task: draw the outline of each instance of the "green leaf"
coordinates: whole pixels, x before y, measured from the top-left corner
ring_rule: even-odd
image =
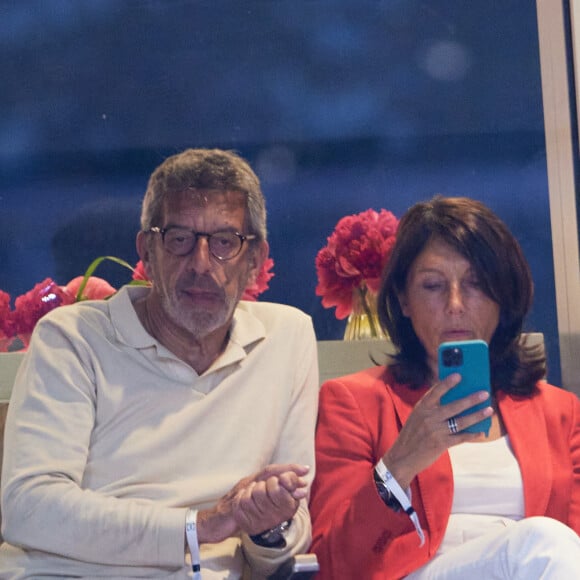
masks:
[[[95,259],[88,267],[84,275],[76,296],[74,301],[78,302],[83,300],[82,296],[89,279],[93,274],[97,268],[102,262],[107,260],[112,261],[128,269],[132,272],[136,270],[126,261],[113,256],[102,256]],[[144,286],[148,283],[145,281],[133,281],[136,282],[145,282]]]

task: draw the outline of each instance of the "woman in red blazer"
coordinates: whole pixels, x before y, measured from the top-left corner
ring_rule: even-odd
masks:
[[[385,272],[377,303],[381,323],[399,352],[387,365],[326,382],[322,387],[317,434],[317,474],[312,488],[313,550],[319,558],[322,579],[466,578],[470,573],[483,578],[574,578],[580,574],[580,402],[574,394],[544,383],[545,367],[543,349],[529,346],[520,338],[523,321],[531,305],[533,287],[529,268],[518,244],[503,222],[481,203],[464,198],[436,198],[413,206],[400,221],[396,244]],[[442,405],[440,397],[461,380],[457,373],[438,381],[437,350],[442,342],[480,339],[489,344],[492,395],[479,391],[455,402]],[[464,430],[485,420],[490,422],[489,434]],[[459,414],[477,404],[482,408],[467,415]]]

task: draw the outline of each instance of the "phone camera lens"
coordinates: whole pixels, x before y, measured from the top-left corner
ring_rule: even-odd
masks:
[[[462,365],[463,361],[463,354],[461,349],[457,347],[452,348],[448,348],[443,351],[442,360],[443,358],[443,364],[448,367],[457,367]]]

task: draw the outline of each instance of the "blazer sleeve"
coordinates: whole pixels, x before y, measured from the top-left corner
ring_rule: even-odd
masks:
[[[371,578],[376,575],[384,578],[393,576],[385,575],[386,553],[394,541],[403,540],[399,548],[414,546],[410,551],[418,555],[419,542],[411,521],[404,512],[396,513],[384,504],[377,492],[373,477],[373,470],[378,458],[379,439],[382,422],[391,425],[394,438],[397,432],[395,412],[390,399],[370,385],[357,385],[354,376],[325,382],[321,389],[316,441],[317,476],[313,485],[310,509],[313,522],[313,539],[312,550],[317,554],[321,569],[320,577],[336,580],[360,577]],[[353,396],[352,388],[356,390],[357,396]],[[393,561],[395,569],[399,565]]]
[[[570,441],[570,450],[572,461],[573,474],[572,491],[570,505],[570,519],[569,526],[573,529],[580,535],[580,400],[574,396],[572,404],[572,425]]]

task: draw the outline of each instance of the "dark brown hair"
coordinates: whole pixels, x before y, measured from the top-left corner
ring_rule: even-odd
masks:
[[[489,344],[492,384],[494,389],[514,394],[527,395],[533,392],[536,382],[546,374],[546,362],[543,348],[527,346],[521,339],[523,321],[531,306],[533,295],[533,283],[529,266],[517,241],[507,227],[490,209],[480,202],[464,197],[451,198],[436,196],[429,201],[417,203],[406,212],[399,224],[395,246],[384,272],[378,299],[378,311],[381,324],[399,351],[389,366],[397,381],[415,388],[423,385],[432,378],[427,362],[427,353],[414,331],[411,320],[403,315],[398,296],[405,290],[408,274],[416,258],[431,239],[439,239],[450,246],[469,261],[476,273],[483,292],[500,306],[499,323]]]

